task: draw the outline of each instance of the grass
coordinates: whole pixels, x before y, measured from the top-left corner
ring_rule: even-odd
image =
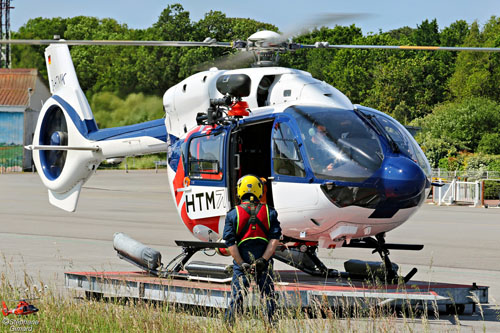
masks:
[[[54,281],[48,283],[15,269],[4,255],[0,276],[0,301],[4,300],[10,308],[15,307],[19,299],[33,298],[29,302],[39,309],[38,314],[18,317],[9,316],[9,324],[0,323],[0,332],[25,331],[30,329],[36,332],[435,332],[453,332],[461,330],[458,316],[453,316],[455,324],[435,322],[439,317],[437,305],[424,303],[418,306],[412,305],[407,302],[396,308],[388,304],[381,307],[376,299],[364,298],[352,300],[344,298],[337,299],[333,307],[325,296],[310,300],[312,306],[307,309],[302,309],[300,294],[293,295],[278,299],[278,304],[287,304],[292,306],[277,308],[277,324],[271,327],[266,323],[263,302],[259,297],[252,293],[245,300],[250,306],[246,313],[238,317],[233,326],[229,327],[224,321],[224,309],[187,306],[173,303],[111,298],[85,298],[83,294],[57,287]],[[485,332],[483,309],[479,306],[479,310]],[[380,280],[374,279],[373,286],[381,286]]]
[[[18,166],[22,167],[23,157],[23,145],[17,146],[0,146],[0,167],[5,167],[5,168],[9,167]]]
[[[188,307],[169,303],[147,302],[138,300],[126,301],[119,299],[85,299],[74,292],[62,291],[53,285],[46,285],[42,282],[37,283],[26,274],[20,279],[16,279],[17,285],[8,279],[3,272],[0,276],[0,300],[5,300],[9,308],[14,307],[19,299],[34,298],[31,303],[41,310],[35,315],[16,317],[10,315],[8,319],[15,320],[37,321],[36,324],[14,324],[15,327],[30,327],[37,332],[409,332],[434,331],[435,327],[431,327],[428,316],[428,310],[425,306],[419,310],[407,304],[398,310],[388,306],[381,307],[369,300],[359,300],[350,303],[344,299],[339,301],[338,306],[331,307],[326,298],[318,298],[307,311],[301,308],[298,299],[291,300],[298,306],[278,309],[277,314],[278,320],[276,326],[269,326],[264,319],[263,307],[258,297],[253,298],[252,307],[243,315],[238,318],[232,327],[225,326],[223,309]],[[0,331],[10,331],[12,326],[0,324]],[[457,330],[452,326],[444,326],[445,331]]]

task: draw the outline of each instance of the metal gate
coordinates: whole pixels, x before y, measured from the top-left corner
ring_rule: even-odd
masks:
[[[473,182],[459,181],[455,179],[451,183],[447,183],[440,187],[434,187],[433,201],[439,205],[463,204],[467,204],[477,206],[481,205],[483,192],[482,189],[483,183],[479,181]]]

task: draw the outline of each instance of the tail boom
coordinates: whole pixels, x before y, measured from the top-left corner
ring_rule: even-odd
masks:
[[[67,45],[50,45],[45,52],[51,91],[54,95],[46,101],[40,113],[35,131],[32,145],[25,148],[34,150],[33,159],[43,183],[48,189],[50,203],[64,210],[71,211],[76,209],[80,191],[82,187],[103,160],[111,158],[116,158],[160,152],[167,152],[167,134],[164,118],[139,124],[99,130],[87,100],[80,87]]]

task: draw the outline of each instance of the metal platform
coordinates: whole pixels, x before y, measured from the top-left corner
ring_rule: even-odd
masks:
[[[401,287],[396,285],[374,286],[361,281],[352,281],[338,278],[332,279],[311,276],[300,271],[277,271],[276,289],[278,296],[278,305],[284,307],[310,307],[327,302],[332,306],[366,306],[375,304],[399,306],[410,305],[414,306],[427,304],[429,310],[437,307],[439,311],[450,311],[475,313],[475,303],[488,303],[488,287],[484,286],[412,281]],[[191,277],[186,274],[180,278],[161,278],[153,277],[143,272],[65,272],[65,284],[67,288],[83,292],[88,296],[99,297],[128,298],[167,302],[188,305],[224,308],[228,307],[230,296],[230,279],[213,282],[205,278]],[[248,298],[250,303],[259,302],[259,295],[251,290]]]

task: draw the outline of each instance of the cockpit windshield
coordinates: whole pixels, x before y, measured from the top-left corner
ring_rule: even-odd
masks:
[[[392,118],[378,111],[362,107],[358,110],[364,114],[375,118],[379,125],[385,133],[397,146],[400,152],[410,158],[419,165],[426,175],[430,178],[431,172],[429,163],[423,152],[411,134],[402,125]]]
[[[383,158],[382,149],[377,134],[352,111],[315,106],[292,106],[285,111],[293,116],[297,121],[311,168],[316,177],[323,179],[330,179],[353,182],[361,182],[370,177],[381,165]]]

